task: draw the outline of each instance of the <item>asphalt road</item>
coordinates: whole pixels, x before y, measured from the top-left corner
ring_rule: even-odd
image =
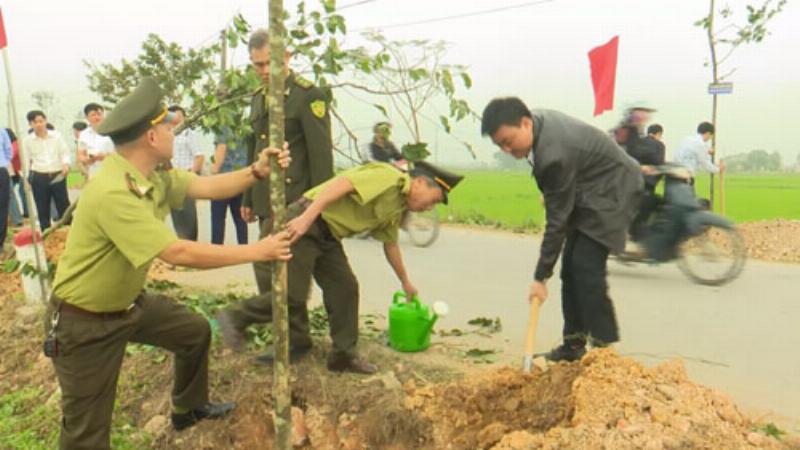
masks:
[[[616,347],[621,354],[631,356],[649,366],[677,357],[682,358],[692,379],[730,394],[752,415],[776,422],[796,433],[800,431],[800,299],[797,291],[800,266],[749,261],[739,279],[721,287],[706,287],[691,283],[673,264],[624,266],[614,261],[609,263],[609,280],[623,339]],[[445,227],[438,241],[428,249],[412,247],[404,235],[402,241],[405,261],[410,275],[424,302],[447,301],[452,312],[437,325],[444,328],[466,328],[469,319],[481,316],[501,318],[503,330],[499,337],[486,344],[504,352],[509,361],[517,362],[521,354],[528,314],[527,290],[538,253],[538,237],[499,232]],[[346,249],[361,286],[361,313],[386,313],[392,294],[400,286],[385,261],[380,244],[371,240],[346,240]],[[562,323],[560,308],[560,281],[553,277],[548,286],[551,298],[541,307],[536,351],[544,351],[559,343]],[[177,274],[180,282],[200,287],[255,286],[250,266],[238,266],[209,272],[181,272]],[[201,239],[208,240],[207,206],[201,204]],[[226,242],[235,243],[229,223]],[[314,292],[311,301],[318,301],[320,293]]]

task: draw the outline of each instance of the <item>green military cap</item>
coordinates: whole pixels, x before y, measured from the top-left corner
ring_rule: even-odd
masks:
[[[120,101],[99,126],[97,130],[99,134],[109,136],[117,143],[136,139],[149,128],[160,123],[169,123],[175,120],[176,116],[168,111],[163,102],[164,93],[153,78],[145,76],[134,90]]]
[[[411,173],[413,177],[422,176],[426,176],[436,182],[444,194],[442,203],[447,204],[448,202],[448,194],[464,177],[437,167],[425,161],[415,161]]]

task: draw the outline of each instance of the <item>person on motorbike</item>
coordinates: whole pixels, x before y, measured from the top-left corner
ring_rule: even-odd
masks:
[[[391,131],[391,124],[387,122],[380,122],[375,124],[373,128],[374,136],[369,145],[371,156],[374,161],[391,163],[394,161],[399,161],[403,159],[402,155],[397,149],[393,142],[390,141]]]
[[[637,214],[630,226],[629,232],[632,242],[639,242],[645,234],[648,220],[658,205],[659,200],[655,193],[655,189],[660,177],[653,174],[653,166],[664,164],[665,148],[659,137],[663,134],[663,126],[655,124],[648,127],[646,138],[642,136],[643,127],[650,120],[651,116],[656,110],[645,106],[634,106],[626,110],[620,123],[611,133],[615,140],[626,152],[630,156],[640,164],[645,183],[645,191]]]

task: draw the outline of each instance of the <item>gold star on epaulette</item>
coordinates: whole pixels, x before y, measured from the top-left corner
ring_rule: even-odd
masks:
[[[125,173],[125,178],[128,189],[138,198],[142,198],[148,193],[149,189],[144,187],[138,186],[134,177],[128,172]]]

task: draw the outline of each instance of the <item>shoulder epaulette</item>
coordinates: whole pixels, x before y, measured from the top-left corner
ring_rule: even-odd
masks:
[[[313,87],[314,87],[314,83],[309,80],[298,75],[295,75],[294,80],[295,84],[305,89],[309,89]]]

